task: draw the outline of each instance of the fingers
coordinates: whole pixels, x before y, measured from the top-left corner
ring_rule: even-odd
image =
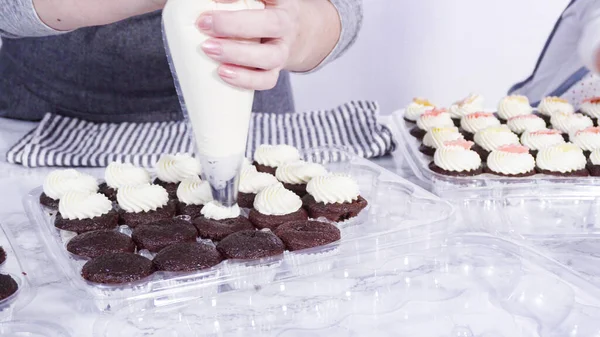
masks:
[[[291,21],[286,12],[280,9],[273,8],[262,10],[219,11],[205,13],[199,17],[197,24],[198,28],[208,35],[215,37],[245,39],[268,38],[276,38],[284,36],[288,33],[291,28]]]
[[[245,89],[254,90],[268,90],[273,88],[276,86],[279,76],[279,70],[277,69],[265,71],[266,70],[261,70],[251,69],[229,64],[225,64],[220,66],[218,70],[219,76],[226,82],[231,85]]]
[[[279,69],[283,68],[289,56],[289,48],[284,44],[277,40],[272,40],[263,44],[257,43],[250,43],[226,39],[210,39],[202,45],[203,51],[210,57],[220,63],[227,64],[233,64],[244,67],[251,68],[256,68],[264,70]]]

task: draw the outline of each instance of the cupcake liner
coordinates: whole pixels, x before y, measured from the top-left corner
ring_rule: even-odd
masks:
[[[243,262],[237,262],[227,261],[224,265],[224,273],[230,281],[228,283],[231,288],[235,290],[250,289],[273,282],[277,274],[277,270],[283,264],[283,260],[268,262],[263,264],[255,265],[248,265]]]

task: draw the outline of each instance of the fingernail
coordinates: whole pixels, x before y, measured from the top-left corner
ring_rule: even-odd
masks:
[[[223,66],[219,68],[218,72],[220,76],[225,78],[232,79],[236,78],[238,74],[237,73],[236,71],[231,68],[226,66]]]
[[[211,30],[212,28],[213,22],[213,18],[211,14],[204,14],[199,18],[197,26],[202,30]]]
[[[206,54],[212,55],[213,56],[217,56],[221,55],[222,51],[221,45],[217,42],[213,40],[207,40],[202,44],[202,48]]]

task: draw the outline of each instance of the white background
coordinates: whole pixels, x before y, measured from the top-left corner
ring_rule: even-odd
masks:
[[[441,105],[446,105],[473,91],[483,94],[491,108],[507,91],[511,85],[529,76],[552,28],[569,1],[565,0],[365,0],[365,21],[360,37],[353,49],[341,59],[315,74],[294,76],[294,83],[297,109],[301,111],[311,109],[327,108],[352,99],[373,99],[379,101],[385,114],[405,105],[415,96],[426,96]]]

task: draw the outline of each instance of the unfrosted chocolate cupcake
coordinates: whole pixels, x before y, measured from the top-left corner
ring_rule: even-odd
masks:
[[[140,255],[129,253],[113,253],[100,256],[89,261],[83,266],[81,274],[83,278],[93,283],[108,284],[120,284],[138,281],[147,277],[154,273],[154,267],[152,261]]]
[[[269,231],[242,231],[230,235],[217,244],[217,249],[225,259],[239,259],[244,260],[257,259],[280,255],[284,253],[285,246],[281,239]]]
[[[255,166],[246,166],[242,171],[240,178],[238,200],[238,205],[243,208],[252,208],[257,194],[266,187],[278,183],[277,179],[274,175],[262,172],[258,172]]]
[[[309,218],[316,219],[323,217],[334,222],[341,222],[357,216],[361,211],[367,207],[368,203],[360,194],[357,182],[349,176],[337,175],[330,174],[325,176],[315,177],[308,183],[307,188],[308,193],[304,200],[304,205],[308,212]]]
[[[129,186],[119,189],[117,196],[118,204],[120,208],[120,223],[129,227],[134,228],[142,224],[152,223],[162,220],[173,218],[176,214],[176,201],[170,200],[167,192],[162,186],[146,184],[147,185]]]
[[[105,196],[99,193],[90,194],[85,192],[78,192],[72,191],[65,194],[61,199],[59,205],[59,212],[56,217],[55,222],[55,227],[59,229],[80,233],[105,229],[113,229],[117,227],[119,217],[117,212],[113,208],[112,202]]]
[[[288,250],[293,251],[307,249],[325,245],[341,240],[341,234],[339,229],[335,226],[328,223],[316,221],[300,221],[288,222],[278,227],[275,233],[284,243]]]
[[[223,258],[214,245],[205,243],[191,242],[187,243],[180,243],[172,245],[161,250],[152,261],[157,271],[180,272],[188,272],[206,269],[217,265],[223,261]]]
[[[190,242],[195,242],[198,235],[196,228],[190,222],[180,219],[175,218],[171,219],[163,220],[153,223],[140,225],[133,229],[132,238],[139,250],[147,249],[151,252],[158,252],[164,248],[177,243]]]
[[[175,155],[163,155],[155,165],[157,177],[154,183],[163,187],[164,187],[171,199],[177,199],[177,189],[180,182],[193,176],[201,176],[201,166],[198,160],[187,154],[177,154]]]
[[[250,210],[249,219],[256,228],[261,229],[267,228],[273,230],[287,222],[301,220],[308,220],[308,216],[306,212],[302,207],[302,201],[300,197],[291,191],[284,188],[283,184],[277,183],[266,188],[259,192],[254,202],[254,208]]]
[[[147,184],[151,182],[150,174],[144,168],[136,167],[134,165],[127,163],[112,162],[107,167],[105,171],[105,183],[100,185],[100,192],[108,197],[112,201],[117,201],[117,192],[119,188],[127,186],[133,186]]]
[[[10,275],[0,274],[0,301],[4,300],[16,293],[18,289],[18,285],[17,283]]]
[[[326,168],[322,165],[315,163],[310,163],[303,161],[298,161],[284,164],[277,168],[276,177],[283,185],[286,189],[292,191],[300,197],[304,197],[307,193],[306,188],[307,183],[314,177],[327,174]]]
[[[177,192],[178,203],[177,204],[177,214],[190,216],[192,219],[201,216],[201,211],[205,204],[206,204],[213,200],[211,188],[207,181],[202,181],[197,175],[182,181],[179,186]]]
[[[80,234],[69,241],[66,248],[71,253],[81,257],[94,258],[111,253],[131,253],[135,252],[135,245],[132,239],[128,236],[122,233],[112,230],[99,230]]]
[[[5,250],[0,245],[0,265],[2,265],[6,260],[7,256]]]
[[[98,185],[96,179],[89,175],[81,173],[73,169],[68,169],[64,170],[57,170],[50,173],[46,178],[43,185],[43,192],[40,197],[40,203],[46,207],[54,210],[58,209],[59,201],[65,193],[72,191],[81,192],[90,194],[98,191]]]
[[[201,238],[215,241],[219,241],[232,234],[240,231],[253,230],[255,229],[251,222],[246,218],[240,215],[240,210],[238,206],[229,207],[225,207],[218,205],[215,203],[208,203],[202,211],[202,216],[195,218],[193,222],[197,229]]]
[[[277,168],[282,164],[299,160],[300,156],[298,149],[289,145],[260,145],[256,150],[254,154],[254,165],[258,171],[275,175]]]

